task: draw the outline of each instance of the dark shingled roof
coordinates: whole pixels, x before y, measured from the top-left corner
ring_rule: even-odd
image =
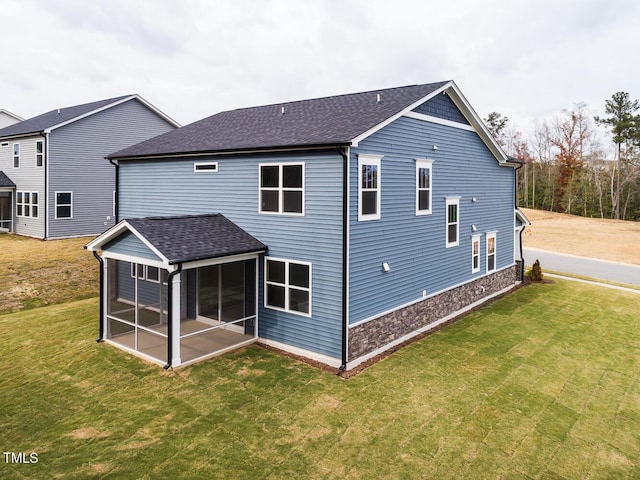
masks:
[[[119,151],[107,157],[111,159],[202,152],[217,152],[272,148],[347,144],[352,140],[448,83],[444,82],[401,87],[255,107],[222,112]],[[380,101],[376,101],[379,93]]]
[[[169,217],[154,217],[127,219],[126,222],[149,241],[155,248],[173,264],[254,252],[264,251],[268,247],[221,214],[210,214],[208,215]]]
[[[0,137],[4,137],[20,135],[41,132],[46,129],[73,119],[121,100],[131,95],[123,96],[65,108],[56,109],[51,111],[0,129]]]
[[[0,171],[0,187],[16,187],[15,183],[2,171]]]

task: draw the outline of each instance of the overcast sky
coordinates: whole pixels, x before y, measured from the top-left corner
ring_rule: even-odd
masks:
[[[3,13],[0,47],[0,106],[26,118],[58,108],[136,92],[183,125],[223,110],[383,88],[453,79],[482,118],[494,110],[510,118],[512,126],[528,132],[536,119],[549,118],[578,102],[585,102],[594,113],[603,114],[605,100],[618,91],[628,91],[632,98],[640,98],[640,2],[631,0],[263,0],[0,0]]]

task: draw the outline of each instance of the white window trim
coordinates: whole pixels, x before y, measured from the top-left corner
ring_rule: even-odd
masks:
[[[481,235],[480,234],[476,235],[473,235],[471,244],[472,260],[471,264],[472,268],[472,273],[478,273],[480,270],[480,259],[481,239]],[[474,250],[474,246],[477,241],[478,246],[477,255]],[[474,261],[477,256],[478,264],[477,268],[474,265]]]
[[[497,270],[497,232],[486,232],[486,268],[487,273],[493,272]],[[492,237],[494,240],[494,251],[492,255],[494,256],[494,260],[493,269],[489,269],[489,258],[490,254],[489,250],[490,240]]]
[[[164,286],[168,283],[162,278],[164,269],[160,267],[132,262],[130,262],[130,278],[136,278],[153,283],[159,284],[161,279]],[[148,275],[148,268],[156,268],[158,271],[158,280],[151,279]],[[142,272],[142,276],[137,275],[138,271],[138,267],[143,267]]]
[[[415,181],[415,187],[416,209],[416,215],[428,215],[432,213],[432,201],[433,181],[432,183],[433,175],[433,167],[432,169],[433,160],[421,158],[416,158]],[[428,188],[429,194],[429,208],[427,209],[420,210],[419,205],[419,195],[420,189],[418,185],[419,177],[419,169],[429,169],[429,184]]]
[[[305,216],[306,206],[306,168],[304,162],[277,162],[273,163],[259,163],[258,176],[258,213],[266,215],[303,216]],[[283,166],[295,166],[298,165],[302,167],[302,188],[297,188],[289,187],[285,188],[283,185]],[[284,212],[284,190],[289,191],[302,191],[302,212]],[[278,181],[278,187],[261,187],[261,177],[262,167],[267,167],[270,166],[279,166]],[[278,211],[262,211],[262,190],[269,191],[278,191]]]
[[[37,140],[35,143],[35,167],[38,168],[44,168],[45,159],[44,144],[44,140]],[[42,153],[38,154],[38,143],[42,144]],[[38,165],[38,156],[41,155],[42,157],[42,165]]]
[[[65,220],[69,219],[73,219],[73,191],[54,191],[54,205],[55,219],[61,219]],[[70,217],[58,217],[58,194],[63,194],[68,192],[70,195],[70,201],[69,205],[70,209]],[[67,206],[67,204],[63,204],[60,206]]]
[[[39,201],[40,197],[39,192],[35,191],[21,191],[16,192],[15,198],[16,206],[15,213],[16,211],[16,217],[27,218],[39,218],[40,206]],[[38,203],[33,203],[33,195],[36,194],[38,199]],[[29,206],[29,215],[25,215],[25,206]],[[18,214],[18,205],[22,206],[22,214]],[[37,215],[33,215],[33,206],[37,207]],[[21,194],[22,198],[22,202],[18,202],[18,194]],[[29,201],[28,204],[25,200],[26,196],[25,194],[29,194]]]
[[[459,245],[460,241],[460,199],[459,195],[454,197],[445,197],[446,202],[445,213],[445,240],[446,248],[454,247]],[[450,205],[457,205],[456,237],[456,242],[449,242],[449,238],[448,234],[449,228],[449,218],[448,214]]]
[[[312,263],[308,262],[274,257],[264,257],[264,293],[263,298],[264,307],[270,309],[289,313],[309,318],[312,316],[312,281],[313,277],[312,272]],[[307,265],[309,269],[309,288],[294,286],[289,285],[289,265],[291,264]],[[309,313],[306,313],[295,310],[291,310],[289,307],[289,292],[291,288],[303,291],[307,291],[309,295]],[[270,285],[282,286],[285,290],[285,309],[267,304],[267,286]],[[267,267],[268,261],[282,262],[285,263],[285,283],[271,282],[267,280]]]
[[[358,154],[358,221],[380,220],[381,216],[381,198],[382,194],[381,183],[381,163],[382,155]],[[377,186],[375,190],[377,191],[377,197],[376,214],[362,214],[362,205],[363,207],[362,196],[363,191],[362,184],[362,165],[375,165],[377,168]]]
[[[21,164],[20,157],[20,143],[13,143],[12,162],[13,168],[15,169],[19,169]],[[16,158],[17,157],[18,165],[16,168]],[[16,146],[18,147],[17,154],[16,156]]]
[[[218,162],[194,162],[194,172],[197,173],[217,173],[218,171]],[[197,168],[199,167],[204,167],[206,168]]]

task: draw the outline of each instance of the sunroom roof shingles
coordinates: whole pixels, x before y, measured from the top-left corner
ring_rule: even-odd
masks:
[[[223,257],[240,254],[258,252],[266,250],[267,246],[219,213],[205,215],[170,217],[153,217],[128,219],[125,221],[156,248],[171,264],[175,264],[200,260]]]

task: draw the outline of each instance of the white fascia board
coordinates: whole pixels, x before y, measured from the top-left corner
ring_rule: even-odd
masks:
[[[143,98],[136,94],[136,95],[132,96],[135,98],[148,108],[161,117],[176,128],[180,128],[182,125],[150,103]]]
[[[468,125],[436,117],[411,111],[405,114],[406,117],[428,122],[447,126],[464,130],[471,131],[475,132],[476,130],[472,125]]]
[[[142,235],[125,220],[123,220],[86,245],[85,249],[92,251],[97,251],[101,250],[101,247],[118,237],[125,231],[129,231],[132,233],[150,249],[153,253],[157,255],[165,266],[169,266],[169,260],[163,255]],[[145,259],[146,262],[151,260]]]
[[[396,114],[365,132],[359,135],[351,140],[351,146],[357,147],[360,142],[379,130],[401,117],[423,103],[448,89],[454,82],[447,82],[445,85],[433,92],[418,100]]]
[[[501,165],[514,166],[508,162],[508,156],[493,137],[482,120],[475,111],[453,80],[448,86],[448,93],[449,97],[460,110],[475,129],[477,133]]]
[[[180,127],[180,124],[175,121],[159,110],[141,97],[136,94],[125,97],[102,107],[73,118],[67,121],[50,127],[44,130],[44,133],[49,133],[54,130],[95,114],[114,107],[134,99],[138,100],[145,106],[150,109],[176,127]]]
[[[515,214],[516,218],[519,218],[523,225],[524,226],[530,226],[531,224],[530,220],[528,219],[524,213],[520,209],[516,207],[515,210]]]
[[[0,113],[3,113],[17,120],[18,121],[24,121],[24,118],[21,117],[5,109],[0,109]]]
[[[44,133],[49,133],[54,130],[77,121],[95,114],[126,102],[136,97],[136,95],[132,95],[124,98],[118,101],[109,104],[102,107],[78,116],[66,121],[59,124],[54,125],[44,130]]]

